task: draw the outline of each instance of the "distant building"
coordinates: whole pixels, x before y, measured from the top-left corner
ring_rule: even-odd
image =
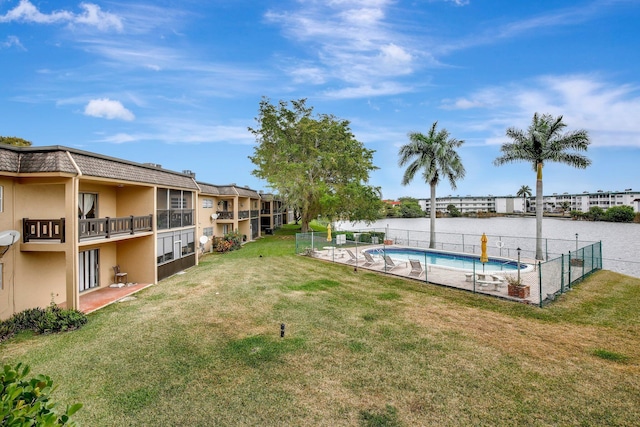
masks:
[[[560,194],[556,193],[543,197],[543,211],[548,212],[562,212],[561,206],[565,201],[570,205],[569,210],[575,210],[581,212],[588,212],[591,207],[597,206],[605,210],[613,206],[632,206],[635,212],[640,212],[640,192],[628,188],[623,191],[605,191],[587,192],[572,194],[566,193]],[[486,212],[507,213],[536,212],[535,195],[526,199],[527,207],[523,198],[512,196],[450,196],[436,198],[436,211],[445,212],[451,203],[463,213]],[[418,199],[420,206],[426,211],[430,211],[430,199]]]

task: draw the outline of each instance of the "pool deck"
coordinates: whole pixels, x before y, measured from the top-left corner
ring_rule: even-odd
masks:
[[[391,257],[393,261],[397,261],[397,266],[392,269],[388,267],[381,256],[374,256],[376,263],[365,268],[366,259],[361,251],[382,247],[378,245],[363,245],[361,246],[341,249],[327,247],[314,253],[316,258],[327,261],[345,264],[361,269],[399,276],[426,283],[440,285],[493,296],[524,303],[537,305],[540,300],[539,296],[538,273],[535,267],[532,271],[520,273],[521,281],[530,286],[530,295],[526,298],[513,297],[508,295],[506,281],[500,284],[482,284],[478,279],[474,280],[472,272],[445,268],[429,264],[425,276],[424,272],[419,278],[408,275],[411,271],[410,262],[403,260],[396,260]],[[514,275],[518,273],[496,272],[492,273],[487,270],[488,281],[493,281],[490,277],[491,273],[503,278],[507,275]],[[354,262],[348,254],[346,249],[351,250],[358,260]],[[535,260],[521,259],[521,262],[536,265]],[[476,275],[484,273],[476,270]]]

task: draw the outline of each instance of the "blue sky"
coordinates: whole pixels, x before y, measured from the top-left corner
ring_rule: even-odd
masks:
[[[379,169],[372,173],[370,183],[382,187],[384,198],[428,197],[428,187],[417,177],[411,185],[401,186],[402,169],[397,164],[399,147],[408,142],[407,132],[427,132],[434,120],[465,144],[459,149],[467,174],[454,191],[445,182],[437,188],[438,195],[514,195],[523,184],[535,189],[535,174],[526,163],[493,167],[507,127],[527,128],[534,112],[563,115],[569,130],[587,129],[592,139],[588,154],[593,165],[582,171],[564,165],[546,164],[544,176],[545,194],[582,191],[640,189],[640,0],[530,1],[431,0],[415,1],[362,0],[283,0],[85,1],[0,0],[0,135],[23,137],[38,146],[62,145],[135,161],[157,163],[171,170],[193,170],[199,180],[217,184],[235,183],[269,191],[266,183],[252,176],[249,157],[256,142],[246,128],[254,125],[262,95],[273,101],[306,98],[317,113],[329,113],[350,121],[355,137],[376,152],[374,160]]]

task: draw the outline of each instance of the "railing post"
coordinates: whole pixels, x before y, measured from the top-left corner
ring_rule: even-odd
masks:
[[[564,293],[564,254],[561,254],[561,293]]]
[[[27,218],[23,218],[23,241],[24,243],[28,243],[29,241],[29,233],[28,228],[29,230],[28,223],[29,219]]]
[[[545,258],[548,262],[549,259],[548,250],[548,238],[545,238]]]
[[[135,234],[134,217],[133,215],[130,215],[130,233],[131,235]]]
[[[105,238],[109,239],[110,237],[110,226],[111,224],[110,217],[107,217],[105,218],[106,222],[106,234]]]
[[[571,265],[571,251],[569,251],[568,256],[568,269],[569,267],[568,276],[568,288],[571,289],[571,270],[572,272]]]
[[[539,307],[542,308],[543,297],[542,296],[542,274],[541,263],[539,263],[538,266],[538,273],[539,293]]]
[[[473,262],[472,271],[473,275],[472,284],[472,289],[473,293],[476,293],[476,263],[474,258]]]

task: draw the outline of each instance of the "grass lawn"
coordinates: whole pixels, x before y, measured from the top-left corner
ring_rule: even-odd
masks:
[[[140,292],[135,300],[115,304],[89,316],[89,324],[75,332],[44,336],[22,335],[0,345],[0,363],[28,363],[34,374],[48,374],[59,387],[52,396],[57,402],[85,404],[73,418],[85,426],[409,426],[436,425],[637,426],[640,415],[640,280],[609,272],[599,272],[544,309],[364,271],[293,254],[294,230],[285,229],[230,254],[204,256],[200,265]],[[282,322],[285,326],[285,338],[279,337]]]

